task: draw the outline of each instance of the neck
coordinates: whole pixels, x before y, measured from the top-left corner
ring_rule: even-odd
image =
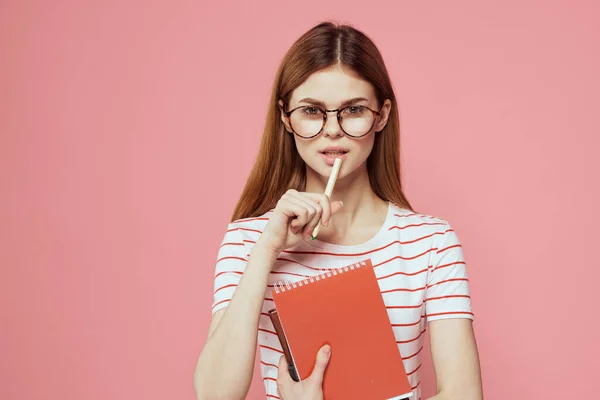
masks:
[[[319,236],[325,238],[329,238],[333,240],[343,240],[356,228],[362,228],[373,224],[375,230],[381,225],[381,218],[386,216],[388,204],[374,193],[370,184],[366,164],[351,174],[337,180],[331,197],[331,201],[342,201],[344,205],[340,211],[333,217],[328,227],[322,227]],[[320,175],[308,167],[305,192],[324,193],[328,178]]]

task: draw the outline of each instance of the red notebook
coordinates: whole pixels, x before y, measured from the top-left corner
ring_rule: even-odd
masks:
[[[318,350],[325,344],[330,344],[332,351],[330,360],[324,375],[323,390],[325,400],[359,399],[380,400],[409,398],[412,394],[411,389],[375,274],[370,259],[293,283],[276,285],[272,292],[279,324],[276,328],[282,330],[283,346],[288,348],[295,371],[300,380],[306,379],[312,372]]]

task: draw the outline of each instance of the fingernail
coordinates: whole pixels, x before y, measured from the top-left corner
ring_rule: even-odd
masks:
[[[323,348],[323,353],[325,356],[329,356],[331,352],[331,349],[329,345],[325,345]]]
[[[343,206],[343,202],[341,201],[339,201],[340,205]]]

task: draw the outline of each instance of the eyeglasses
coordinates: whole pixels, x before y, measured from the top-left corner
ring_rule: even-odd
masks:
[[[340,109],[332,110],[325,110],[313,105],[308,106],[300,106],[284,113],[287,117],[293,133],[303,138],[310,139],[320,134],[324,128],[328,117],[328,113],[332,112],[336,112],[338,122],[343,132],[350,137],[357,138],[364,136],[371,131],[381,110],[377,111],[373,110],[368,107],[360,105],[351,105]]]

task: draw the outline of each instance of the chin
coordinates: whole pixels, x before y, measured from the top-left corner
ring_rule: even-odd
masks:
[[[312,160],[311,162],[307,162],[307,167],[314,171],[317,174],[327,179],[328,179],[330,175],[333,167],[328,165],[321,160]],[[348,168],[352,166],[348,160],[342,163],[339,173],[337,177],[338,180],[347,175]]]

